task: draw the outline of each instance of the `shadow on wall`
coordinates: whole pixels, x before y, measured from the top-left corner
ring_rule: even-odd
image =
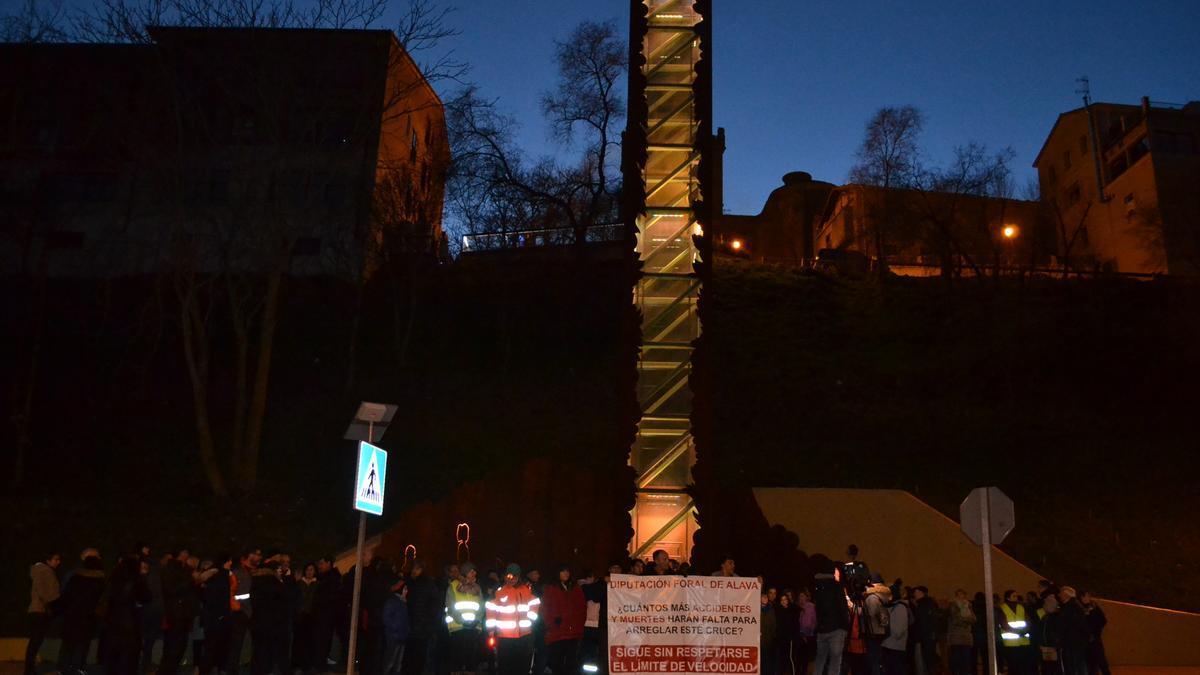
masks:
[[[524,567],[569,564],[579,573],[603,572],[611,562],[619,561],[632,534],[628,513],[632,506],[633,472],[625,465],[604,468],[579,466],[541,458],[487,478],[462,485],[440,500],[422,502],[401,513],[379,536],[374,552],[399,566],[405,559],[405,550],[411,545],[429,570],[440,570],[443,565],[469,559],[484,573],[493,568],[500,570],[511,561]],[[458,547],[456,533],[460,522],[470,526],[469,551]],[[353,551],[348,553],[349,564],[353,565]]]

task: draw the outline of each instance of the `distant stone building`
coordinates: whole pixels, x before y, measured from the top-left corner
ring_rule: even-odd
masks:
[[[855,251],[878,265],[880,248],[892,273],[917,276],[958,273],[968,274],[998,267],[1034,266],[1045,262],[1045,249],[1038,244],[1047,240],[1044,212],[1037,202],[970,195],[884,188],[850,184],[833,189],[815,230],[817,250]]]
[[[110,277],[158,273],[185,265],[201,272],[262,271],[358,278],[395,255],[438,257],[446,248],[441,222],[444,171],[449,159],[442,103],[389,30],[231,29],[150,27],[150,44],[0,44],[0,209],[0,274],[40,273],[64,277]]]
[[[1140,105],[1095,103],[1060,115],[1034,162],[1039,174],[1042,197],[1054,213],[1060,259],[1077,269],[1160,274],[1200,274],[1200,101],[1179,108],[1152,105],[1145,97]]]
[[[1049,239],[1043,210],[1036,202],[850,185],[838,186],[814,179],[806,172],[794,172],[783,176],[784,185],[772,192],[760,214],[752,216],[726,214],[721,217],[714,245],[724,252],[757,261],[801,265],[812,265],[823,250],[855,253],[868,262],[878,260],[880,246],[893,273],[917,275],[939,274],[950,268],[960,271],[1046,262],[1045,242]]]
[[[814,229],[825,209],[828,197],[835,188],[834,184],[814,180],[808,172],[796,171],[782,176],[783,186],[776,188],[769,196],[761,212],[754,216],[725,214],[721,216],[714,240],[714,245],[748,258],[764,262],[799,264],[814,257]]]

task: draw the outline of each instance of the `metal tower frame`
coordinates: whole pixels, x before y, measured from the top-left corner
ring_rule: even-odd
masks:
[[[687,493],[696,452],[691,431],[692,397],[690,387],[693,344],[702,331],[697,308],[700,295],[703,233],[702,159],[711,144],[711,78],[704,76],[705,68],[697,68],[705,57],[708,3],[685,0],[631,0],[630,108],[626,141],[635,148],[626,155],[626,183],[629,188],[641,187],[641,199],[636,205],[636,250],[642,272],[634,287],[634,301],[641,313],[641,348],[638,366],[637,394],[642,414],[629,460],[637,475],[635,505],[631,513],[634,533],[629,549],[635,558],[659,547],[667,550],[674,558],[689,559],[696,523],[694,503]]]

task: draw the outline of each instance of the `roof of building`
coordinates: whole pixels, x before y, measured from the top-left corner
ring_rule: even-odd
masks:
[[[178,34],[192,33],[201,34],[232,33],[252,33],[256,35],[276,35],[283,36],[307,34],[313,37],[358,37],[388,40],[392,49],[419,75],[420,83],[430,96],[442,107],[443,102],[426,78],[420,67],[400,42],[394,31],[386,29],[366,29],[287,27],[202,27],[180,26],[147,26],[147,31],[156,41],[162,36],[173,33]]]
[[[366,40],[387,40],[392,50],[418,74],[421,85],[440,107],[444,103],[424,76],[419,66],[399,41],[394,32],[386,29],[350,29],[283,27],[211,27],[148,25],[145,30],[155,42],[171,36],[211,36],[240,34],[250,36],[275,36],[360,38]],[[106,43],[0,43],[0,50],[20,52],[21,51],[52,52],[57,55],[69,55],[73,53],[92,55],[102,51],[106,54],[134,54],[153,48],[152,44]]]
[[[1086,111],[1087,107],[1081,107],[1061,113],[1057,118],[1033,162],[1032,166],[1036,168],[1040,162],[1050,140],[1054,135],[1064,118]],[[1101,102],[1095,102],[1090,105],[1094,108],[1123,109],[1141,109],[1141,104],[1132,104]],[[1188,113],[1196,108],[1195,102],[1191,102],[1186,105],[1182,106],[1177,110]],[[1174,107],[1163,107],[1161,103],[1159,106],[1150,106],[1155,110],[1165,110],[1176,111]]]

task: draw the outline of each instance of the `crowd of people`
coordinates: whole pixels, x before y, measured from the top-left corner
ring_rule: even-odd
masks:
[[[155,555],[147,545],[120,557],[108,572],[98,549],[83,550],[76,568],[60,576],[63,557],[54,551],[32,566],[25,675],[39,675],[39,652],[52,626],[58,625],[61,641],[56,668],[63,675],[80,675],[95,669],[105,675],[240,675],[247,664],[250,675],[302,675],[347,670],[356,568],[342,574],[329,556],[294,568],[287,552],[246,549],[236,558],[226,553],[203,559],[182,548]],[[399,563],[368,554],[363,567],[355,646],[357,671],[363,675],[466,675],[485,671],[502,675],[589,675],[607,672],[607,580],[612,574],[687,575],[692,571],[660,549],[649,561],[631,560],[576,579],[570,566],[558,566],[550,577],[512,562],[482,574],[470,561],[447,566],[437,575],[416,558]],[[764,583],[761,610],[761,675],[894,675],[976,674],[987,658],[984,596],[978,592],[972,601],[961,589],[949,603],[938,604],[923,586],[906,587],[899,578],[890,586],[858,559],[857,547],[850,546],[845,563],[818,556],[811,589],[778,589]],[[995,601],[996,639],[1003,669],[1011,675],[1109,675],[1101,638],[1105,614],[1088,594],[1044,582],[1041,589],[1023,595],[1011,590]],[[735,560],[726,556],[714,576],[737,576]]]
[[[924,585],[906,586],[901,578],[887,585],[882,575],[858,559],[858,546],[850,545],[844,562],[835,562],[824,556],[813,557],[816,572],[811,592],[766,588],[762,598],[762,675],[935,675],[947,672],[953,675],[974,675],[988,670],[987,604],[985,594],[956,590],[954,598],[938,603]],[[1110,675],[1102,637],[1107,618],[1090,594],[1042,580],[1038,589],[1022,593],[1011,589],[994,598],[994,638],[1000,671],[1013,675]]]

